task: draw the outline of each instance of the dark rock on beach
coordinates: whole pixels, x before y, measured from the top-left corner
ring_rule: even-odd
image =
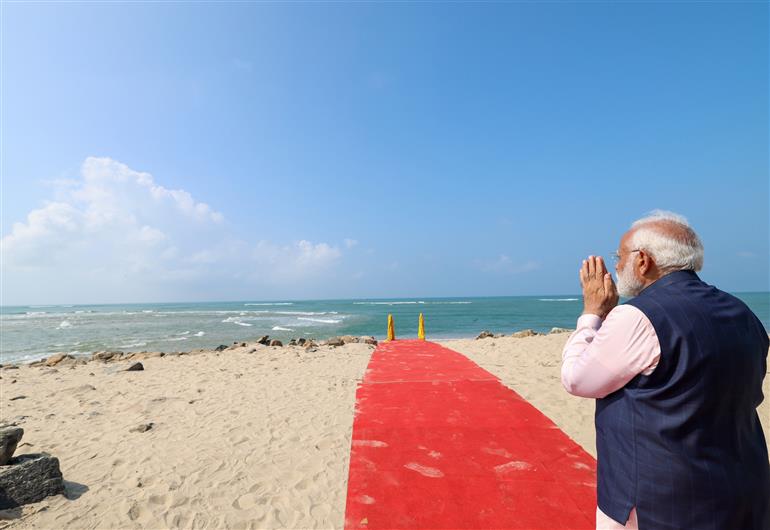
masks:
[[[476,340],[478,340],[488,338],[494,338],[495,336],[493,333],[487,330],[483,330],[476,338]]]
[[[45,453],[23,455],[13,458],[7,465],[0,467],[0,509],[14,508],[25,504],[42,501],[47,496],[64,493],[63,479],[57,458]]]
[[[22,428],[18,427],[11,427],[9,426],[0,428],[0,465],[6,465],[11,460],[19,442],[22,438],[24,432]]]
[[[283,345],[281,341],[276,339],[272,339],[274,340],[271,340],[269,345],[271,346],[275,346],[282,347]]]
[[[127,371],[143,371],[144,367],[142,363],[141,362],[138,362],[134,363],[125,370]]]
[[[226,350],[229,347],[225,345],[219,345],[213,350],[219,352]]]
[[[269,345],[269,335],[264,335],[266,336],[262,336],[257,342],[260,344],[265,345]]]
[[[143,423],[129,429],[129,432],[134,432],[143,433],[148,431],[152,429],[154,425],[154,423],[150,422],[148,423]]]
[[[105,362],[109,360],[114,356],[114,352],[100,351],[96,352],[95,352],[91,355],[91,359],[94,360],[104,361]]]

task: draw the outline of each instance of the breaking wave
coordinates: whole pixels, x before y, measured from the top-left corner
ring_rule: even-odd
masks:
[[[580,299],[578,298],[553,298],[549,299],[538,299],[538,301],[550,302],[565,301],[577,301]]]
[[[321,319],[306,317],[297,317],[297,320],[308,321],[312,322],[330,324],[335,324],[340,323],[343,321],[340,319]]]

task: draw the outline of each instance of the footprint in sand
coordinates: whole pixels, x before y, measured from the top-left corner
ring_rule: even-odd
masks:
[[[331,513],[331,506],[328,504],[316,504],[311,507],[310,513],[314,520],[318,521],[322,521],[329,517]]]
[[[150,504],[157,505],[162,505],[166,504],[167,496],[165,495],[156,495],[154,494],[149,496],[148,501]]]
[[[232,504],[233,508],[240,510],[252,510],[260,506],[262,506],[266,503],[265,499],[260,498],[260,496],[255,493],[247,493],[237,498]]]

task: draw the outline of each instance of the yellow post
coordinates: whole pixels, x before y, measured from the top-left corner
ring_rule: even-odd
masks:
[[[419,314],[418,329],[418,336],[419,340],[425,340],[425,338],[424,317],[422,313]]]
[[[390,341],[395,340],[395,331],[394,322],[392,314],[388,314],[388,322],[387,341]]]

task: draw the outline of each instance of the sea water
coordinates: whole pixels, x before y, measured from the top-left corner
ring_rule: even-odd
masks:
[[[0,363],[27,362],[59,352],[83,354],[104,350],[141,351],[182,351],[255,340],[264,335],[287,342],[291,338],[323,339],[337,335],[370,335],[382,340],[387,330],[387,314],[393,314],[397,337],[416,337],[419,312],[425,315],[427,339],[441,339],[474,336],[483,330],[506,334],[528,328],[545,333],[553,327],[573,328],[582,310],[582,298],[578,295],[556,296],[456,298],[278,301],[252,301],[201,303],[100,305],[14,306],[0,307]],[[770,329],[770,292],[757,293],[736,293],[761,319],[766,329]]]

